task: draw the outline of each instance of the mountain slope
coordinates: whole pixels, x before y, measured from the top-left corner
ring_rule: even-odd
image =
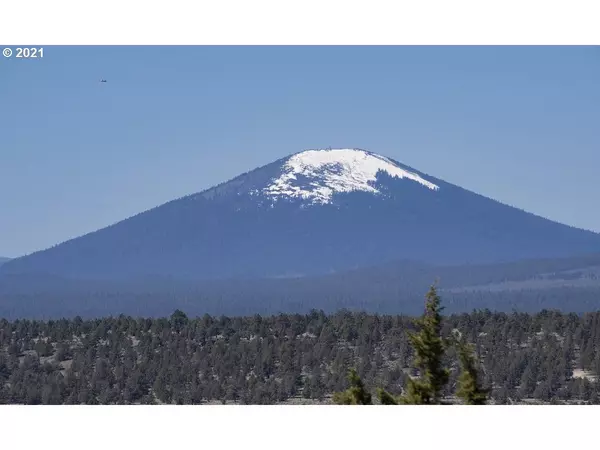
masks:
[[[0,266],[9,261],[10,259],[11,258],[1,257],[0,258]]]
[[[489,263],[529,258],[558,257],[600,251],[600,235],[556,223],[497,202],[419,172],[396,161],[363,150],[341,149],[301,152],[252,171],[206,191],[173,201],[103,229],[66,242],[44,251],[10,261],[0,269],[0,274],[42,273],[85,278],[122,278],[158,275],[190,279],[211,279],[233,277],[274,277],[319,274],[362,267],[400,259],[437,264]]]

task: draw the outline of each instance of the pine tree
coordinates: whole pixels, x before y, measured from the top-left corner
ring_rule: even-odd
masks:
[[[409,338],[416,354],[415,365],[420,370],[420,377],[416,379],[409,379],[407,393],[399,400],[404,404],[441,404],[442,390],[449,380],[449,370],[443,366],[443,361],[446,345],[441,335],[442,323],[442,311],[441,300],[433,284],[426,296],[426,303],[425,312],[421,318],[415,321],[420,330],[416,333],[410,333]]]
[[[383,405],[397,405],[399,404],[399,400],[397,399],[392,395],[386,391],[380,388],[377,390],[378,396],[378,398],[382,406]]]
[[[482,405],[486,404],[488,391],[481,386],[478,377],[476,362],[472,346],[462,340],[461,336],[458,334],[456,339],[454,340],[461,366],[461,374],[458,381],[458,389],[456,394],[466,405]]]
[[[171,316],[170,320],[173,327],[177,332],[181,331],[181,330],[189,321],[189,320],[186,314],[182,311],[178,309],[174,311],[174,312]]]
[[[343,392],[334,393],[333,400],[335,404],[342,405],[372,405],[372,399],[371,394],[367,392],[361,379],[355,369],[351,369],[348,377],[350,384],[350,388]]]

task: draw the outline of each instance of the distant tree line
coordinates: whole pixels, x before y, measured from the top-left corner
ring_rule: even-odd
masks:
[[[439,297],[435,291],[429,293],[426,313],[419,319],[395,315],[375,315],[344,310],[330,315],[314,310],[307,314],[256,315],[242,317],[208,316],[190,318],[180,310],[165,318],[150,319],[124,316],[87,320],[80,318],[45,321],[0,319],[0,404],[198,404],[214,402],[252,404],[357,402],[342,399],[349,389],[364,403],[475,403],[483,401],[494,404],[541,403],[600,404],[598,376],[600,372],[600,313],[568,314],[546,310],[536,314],[516,313],[494,313],[488,310],[442,316]]]
[[[279,279],[248,279],[201,281],[184,281],[159,277],[135,279],[123,281],[63,279],[50,276],[0,274],[0,316],[12,320],[25,317],[43,320],[80,316],[87,318],[122,314],[134,316],[161,317],[170,315],[174,309],[184,310],[191,316],[207,314],[215,316],[247,316],[257,313],[267,317],[281,312],[305,314],[316,308],[330,315],[342,309],[372,312],[388,315],[403,314],[417,316],[422,312],[421,298],[433,279],[439,278],[439,291],[444,299],[445,313],[458,313],[486,309],[501,312],[521,311],[533,314],[545,309],[579,313],[600,310],[600,255],[581,258],[529,261],[502,264],[440,267],[411,262],[398,262],[376,267],[326,275]],[[510,290],[501,283],[513,281]],[[479,285],[476,289],[465,288]]]

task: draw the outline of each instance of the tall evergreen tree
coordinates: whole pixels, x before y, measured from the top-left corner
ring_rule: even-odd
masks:
[[[441,335],[442,327],[442,311],[441,300],[434,285],[432,285],[426,296],[425,312],[421,318],[417,319],[415,323],[420,330],[416,333],[409,333],[409,339],[415,351],[415,365],[419,372],[419,377],[415,379],[408,379],[408,386],[406,394],[400,399],[402,404],[441,404],[443,387],[449,382],[449,371],[443,364],[446,345]]]
[[[333,400],[335,404],[342,405],[372,405],[372,399],[371,394],[367,392],[361,379],[355,369],[351,369],[348,378],[350,384],[350,388],[343,392],[334,393]]]
[[[488,391],[482,387],[479,381],[476,362],[472,346],[463,340],[458,332],[454,340],[457,351],[461,367],[461,374],[458,380],[458,389],[456,394],[466,405],[482,405],[486,404]]]

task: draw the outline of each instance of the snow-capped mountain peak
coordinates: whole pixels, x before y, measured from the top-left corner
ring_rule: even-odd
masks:
[[[262,190],[262,194],[274,200],[285,199],[302,199],[314,204],[324,204],[331,203],[333,194],[357,191],[363,191],[375,194],[380,193],[375,184],[378,173],[383,172],[394,178],[404,178],[412,180],[432,190],[438,190],[438,186],[424,179],[419,175],[402,168],[387,158],[373,153],[358,149],[327,149],[325,150],[307,150],[290,156],[283,165],[281,174],[272,180],[270,184]]]
[[[415,261],[435,265],[478,264],[564,256],[600,252],[600,235],[568,227],[508,206],[417,171],[398,162],[364,150],[339,149],[302,152],[273,161],[199,193],[173,200],[112,225],[39,252],[9,261],[0,267],[0,276],[26,275],[23,286],[30,292],[29,281],[40,274],[56,276],[60,279],[96,280],[112,279],[120,281],[161,278],[185,280],[245,279],[287,276],[291,274],[320,275],[331,272],[373,266],[394,260]],[[285,297],[284,291],[277,291],[279,296]]]

